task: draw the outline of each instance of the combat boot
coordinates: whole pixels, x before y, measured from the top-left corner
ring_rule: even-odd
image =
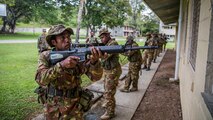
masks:
[[[145,66],[141,69],[147,69],[147,66]]]
[[[128,94],[129,90],[127,89],[123,88],[119,90],[122,92],[127,92]]]
[[[102,120],[108,120],[114,117],[115,116],[114,113],[110,114],[106,111],[100,118]]]
[[[130,89],[130,92],[138,91],[138,88],[134,87]]]
[[[147,67],[146,71],[150,71],[150,67]]]

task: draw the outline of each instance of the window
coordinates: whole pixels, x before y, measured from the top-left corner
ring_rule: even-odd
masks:
[[[206,68],[205,83],[205,91],[202,93],[201,93],[204,100],[208,109],[209,109],[209,113],[210,111],[212,118],[213,116],[213,73],[212,75],[213,71],[213,60],[212,62],[213,55],[213,51],[212,53],[213,49],[212,45],[213,43],[213,31],[210,29],[209,32],[210,33],[209,38],[209,43],[207,47],[208,47],[207,62]],[[212,15],[211,18],[210,28],[211,28],[213,28],[213,14],[210,15]],[[212,14],[213,13],[213,9],[211,9]],[[212,0],[210,1],[213,2]]]
[[[194,4],[193,8],[192,21],[192,30],[191,45],[190,49],[189,53],[190,51],[189,61],[191,64],[193,69],[195,70],[196,66],[196,60],[197,48],[198,34],[199,24],[200,8],[200,0],[193,0]]]

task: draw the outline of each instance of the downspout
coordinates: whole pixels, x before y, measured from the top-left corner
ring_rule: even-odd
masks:
[[[179,13],[178,28],[178,36],[177,40],[176,55],[176,61],[175,70],[175,74],[174,78],[173,78],[169,80],[173,81],[180,79],[178,77],[179,69],[180,55],[180,45],[181,37],[180,39],[181,35],[181,30],[182,26],[181,28],[182,24],[182,1],[184,0],[180,0],[180,6]]]

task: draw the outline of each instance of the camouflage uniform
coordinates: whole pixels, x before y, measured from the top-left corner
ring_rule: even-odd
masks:
[[[159,56],[163,49],[164,39],[163,39],[161,34],[159,34],[158,39],[158,44],[159,48],[158,49],[157,56]]]
[[[46,34],[41,34],[43,35],[39,36],[37,44],[38,52],[40,53],[49,49],[50,49],[50,46],[47,44],[46,39]]]
[[[92,80],[98,80],[101,78],[103,71],[100,61],[99,60],[96,64],[92,65],[89,60],[86,62],[77,64],[75,68],[69,68],[71,69],[63,68],[60,63],[60,62],[54,65],[50,65],[50,54],[49,56],[50,51],[45,51],[40,54],[39,62],[38,63],[38,67],[35,79],[38,84],[43,87],[47,87],[47,97],[46,101],[44,105],[44,110],[45,116],[47,120],[70,119],[81,120],[83,119],[82,116],[83,113],[80,108],[79,103],[81,92],[81,75],[85,74]],[[56,35],[61,33],[65,30],[71,30],[71,27],[70,29],[66,29],[62,27],[58,26],[60,27],[54,31],[53,34]],[[48,43],[53,47],[50,41]],[[51,38],[50,34],[47,39]]]
[[[154,49],[153,62],[155,63],[158,55],[159,49],[159,48],[158,49]],[[155,34],[152,36],[152,40],[153,39],[157,42],[157,46],[159,47],[159,38],[158,38],[157,34]]]
[[[119,54],[109,54],[108,58],[106,60],[102,60],[102,65],[104,73],[103,72],[104,82],[104,88],[105,90],[104,95],[106,107],[106,112],[109,114],[114,115],[116,102],[114,96],[116,92],[116,88],[118,84],[118,80],[121,74],[122,70],[121,71],[121,66],[119,62]],[[109,40],[109,41],[106,45],[106,46],[117,45],[119,44],[114,40]]]
[[[164,41],[163,45],[163,49],[165,52],[167,42],[167,38],[168,39],[164,33],[163,38]]]
[[[131,84],[132,84],[132,89],[131,87],[130,91],[136,91],[138,90],[138,86],[139,72],[141,68],[142,58],[140,50],[136,50],[132,51],[129,51],[123,55],[128,56],[129,65],[129,69],[127,77],[125,81],[125,85],[123,89],[121,89],[121,92],[128,92]],[[128,40],[126,46],[127,45],[128,46],[129,45],[135,47],[139,45],[134,41],[132,40],[134,39],[130,36],[128,36],[127,39]],[[131,40],[133,41],[128,42],[130,40]]]
[[[94,35],[93,37],[91,37],[87,38],[87,39],[86,43],[93,44],[94,43],[98,43],[97,38],[96,39]]]
[[[148,70],[146,71],[150,70],[151,63],[153,59],[153,54],[154,56],[155,49],[145,49],[142,56],[144,67],[145,68]],[[151,38],[148,40],[147,40],[145,44],[148,46],[157,46],[157,42],[153,37]]]

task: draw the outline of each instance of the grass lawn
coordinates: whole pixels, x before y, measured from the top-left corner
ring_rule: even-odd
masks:
[[[17,32],[19,33],[11,34],[0,34],[0,40],[37,40],[38,38],[41,34],[42,33],[38,33],[32,34],[34,33],[21,32]],[[87,37],[83,36],[80,36],[80,39],[84,39]],[[72,36],[73,42],[75,41],[75,35]]]
[[[42,106],[37,103],[37,95],[33,92],[37,85],[34,79],[37,66],[37,62],[38,56],[36,47],[36,43],[30,43],[26,44],[0,44],[0,57],[1,55],[0,63],[0,86],[1,84],[0,91],[0,120],[10,120],[8,119],[22,120],[27,118],[36,112],[41,111],[41,107]],[[85,76],[82,76],[82,86],[85,86],[91,83],[89,79]],[[121,59],[120,60],[121,64],[124,64],[128,62],[126,57],[120,55]],[[172,48],[174,47],[174,43],[169,42],[167,46],[171,49]],[[126,42],[124,41],[119,41],[119,44],[123,44]],[[142,42],[138,42],[141,47],[144,43]]]
[[[36,44],[0,44],[0,57],[1,55],[0,64],[0,83],[1,87],[0,88],[0,120],[21,120],[25,119],[29,116],[36,111],[37,111],[41,110],[41,106],[37,103],[37,95],[33,92],[37,85],[34,80],[37,64],[38,55],[37,53]],[[83,76],[82,79],[83,80],[82,85],[84,86],[90,83],[89,79],[85,76]]]

